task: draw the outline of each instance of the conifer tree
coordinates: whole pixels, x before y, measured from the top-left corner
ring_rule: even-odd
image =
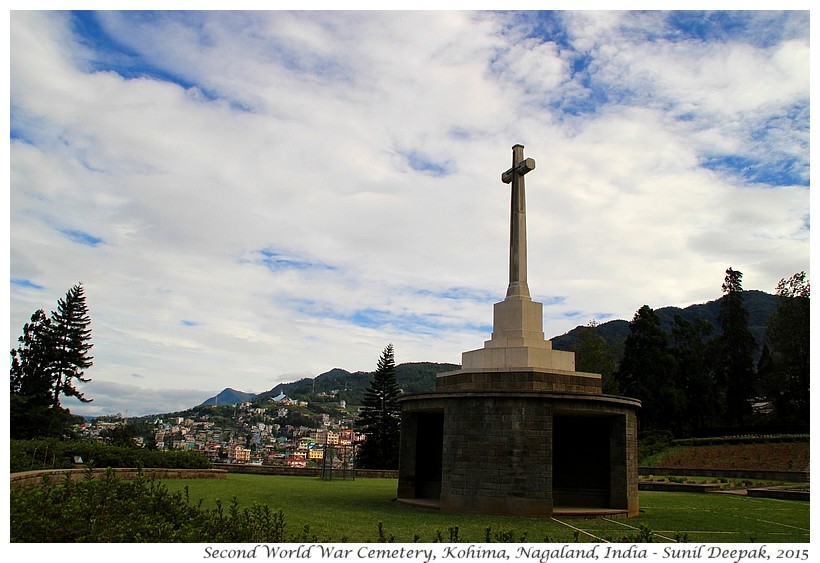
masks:
[[[24,325],[22,335],[18,339],[18,348],[11,350],[12,361],[10,371],[10,431],[12,439],[29,439],[45,433],[45,429],[51,426],[50,419],[53,412],[53,366],[52,323],[41,308],[31,316],[30,322]]]
[[[366,439],[361,445],[357,454],[357,465],[364,468],[377,469],[394,469],[398,467],[400,429],[400,408],[398,401],[401,392],[397,384],[393,345],[389,343],[382,353],[372,380],[366,391],[362,401],[362,406],[358,419],[358,424]]]
[[[799,272],[787,280],[782,278],[776,289],[778,300],[777,312],[768,320],[764,352],[758,365],[758,370],[764,394],[774,403],[776,419],[780,422],[792,422],[808,424],[809,420],[810,374],[810,285],[805,272]]]
[[[683,395],[684,399],[685,414],[678,422],[678,430],[690,431],[718,425],[722,422],[722,413],[725,406],[715,382],[713,369],[714,361],[713,347],[708,340],[713,331],[713,325],[700,317],[690,323],[680,315],[675,315],[671,335],[673,343],[673,353],[676,359],[676,385]]]
[[[619,394],[617,384],[612,375],[618,369],[617,351],[615,346],[610,344],[598,332],[598,323],[592,319],[589,324],[580,328],[578,341],[573,347],[576,360],[576,370],[580,372],[596,373],[601,374],[604,393]]]
[[[630,334],[625,341],[623,358],[614,377],[621,392],[625,395],[642,400],[642,406],[638,416],[643,430],[671,428],[683,409],[681,395],[675,384],[675,359],[669,348],[667,335],[661,327],[660,319],[653,309],[645,305],[638,310],[630,323]]]
[[[11,351],[12,363],[10,372],[11,378],[11,394],[29,397],[33,401],[48,406],[52,404],[52,390],[51,367],[53,356],[53,348],[51,343],[52,325],[41,308],[31,316],[30,323],[26,323],[23,328],[23,335],[18,338],[18,348]]]
[[[84,370],[94,365],[89,352],[93,345],[90,341],[91,334],[90,321],[83,285],[78,284],[67,291],[65,298],[58,301],[57,311],[52,313],[55,361],[54,368],[54,406],[59,407],[60,395],[73,396],[83,402],[91,402],[74,385],[73,380],[84,382],[91,381],[84,377]]]
[[[742,272],[730,268],[726,269],[726,276],[722,287],[725,297],[721,302],[718,318],[721,329],[721,334],[718,340],[719,357],[718,364],[718,383],[724,385],[726,390],[726,410],[727,422],[731,424],[742,424],[752,412],[750,400],[754,397],[755,372],[754,365],[755,341],[748,326],[748,313],[743,303]]]

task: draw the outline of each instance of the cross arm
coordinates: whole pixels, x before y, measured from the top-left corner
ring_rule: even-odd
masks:
[[[526,158],[513,167],[502,173],[501,179],[503,183],[508,183],[506,184],[512,183],[513,173],[523,175],[535,169],[535,160],[532,158]]]

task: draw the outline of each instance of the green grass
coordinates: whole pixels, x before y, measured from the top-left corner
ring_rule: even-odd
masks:
[[[354,481],[323,481],[315,478],[229,474],[226,480],[163,480],[170,491],[188,489],[193,503],[202,499],[204,507],[214,507],[218,499],[227,506],[235,496],[243,508],[256,502],[284,512],[286,527],[290,534],[309,528],[310,535],[323,542],[374,542],[385,539],[401,542],[424,542],[447,541],[484,542],[489,527],[491,541],[562,542],[618,541],[625,537],[637,538],[643,525],[653,532],[653,541],[665,542],[683,538],[690,542],[706,543],[783,542],[809,542],[809,502],[755,498],[728,494],[640,492],[641,516],[627,519],[561,519],[562,523],[552,519],[457,514],[406,506],[395,502],[397,481],[389,479],[358,479]],[[379,523],[383,525],[380,538]]]

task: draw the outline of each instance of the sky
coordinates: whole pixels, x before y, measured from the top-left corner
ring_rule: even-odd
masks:
[[[481,347],[492,331],[492,304],[504,298],[508,280],[509,188],[499,177],[511,165],[511,146],[521,143],[537,167],[527,175],[528,283],[533,299],[544,304],[544,333],[549,339],[592,321],[629,320],[640,307],[686,306],[718,299],[727,267],[742,271],[744,288],[773,292],[778,280],[809,269],[810,225],[809,158],[809,16],[807,11],[570,11],[548,12],[468,11],[275,11],[10,12],[10,77],[9,350],[36,309],[52,310],[73,284],[84,284],[91,321],[94,364],[80,388],[93,402],[62,401],[74,414],[135,416],[189,409],[227,387],[254,393],[335,368],[373,371],[385,345],[394,344],[396,362],[460,362],[462,352]]]

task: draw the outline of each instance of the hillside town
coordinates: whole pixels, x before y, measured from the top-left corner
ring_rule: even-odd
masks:
[[[297,468],[319,467],[331,464],[334,468],[352,464],[356,443],[363,441],[363,435],[353,429],[355,415],[346,415],[344,401],[337,404],[330,412],[313,412],[308,401],[295,400],[281,394],[267,400],[266,404],[244,402],[233,405],[204,405],[182,413],[141,418],[142,425],[151,429],[150,435],[135,435],[132,439],[137,445],[162,450],[184,450],[201,452],[215,463],[262,465]],[[115,428],[134,424],[130,419],[108,417],[87,421],[76,429],[83,437],[102,440]]]

